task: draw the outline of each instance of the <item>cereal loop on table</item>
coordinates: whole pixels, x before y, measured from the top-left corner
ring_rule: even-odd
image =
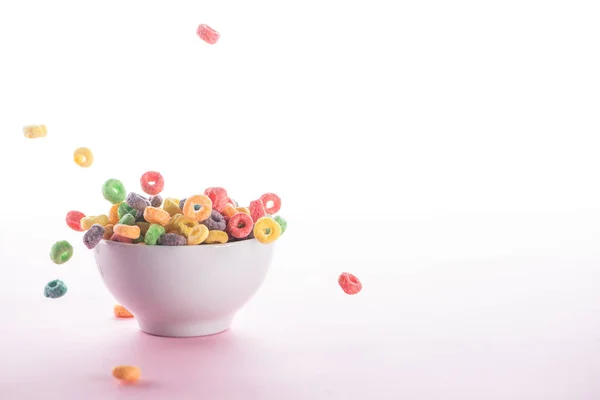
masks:
[[[82,167],[86,168],[91,166],[94,160],[93,154],[89,148],[83,147],[79,147],[74,152],[74,160],[76,164]]]
[[[261,196],[260,199],[263,204],[266,213],[272,215],[276,213],[280,210],[281,206],[281,199],[276,194],[272,193],[266,193]]]
[[[267,217],[262,217],[255,223],[253,231],[255,238],[261,243],[266,244],[271,243],[281,236],[281,227],[276,221],[271,218]]]
[[[141,233],[140,227],[135,225],[132,225],[116,224],[113,229],[114,233],[120,236],[132,239],[137,239],[140,235],[140,231]]]
[[[140,181],[141,187],[144,192],[150,195],[156,195],[160,193],[164,188],[164,179],[162,175],[158,172],[154,171],[148,171],[141,176]]]
[[[124,365],[122,366],[118,366],[113,368],[112,373],[113,377],[123,382],[128,383],[133,383],[138,381],[141,376],[141,372],[140,368],[135,366]]]
[[[144,242],[148,245],[156,245],[158,242],[161,236],[165,235],[165,228],[162,226],[158,224],[152,224],[147,231],[144,238]]]
[[[124,186],[120,180],[114,179],[109,179],[103,184],[102,189],[103,197],[107,200],[113,204],[122,203],[125,199],[127,194]]]
[[[143,216],[146,221],[151,224],[159,224],[163,226],[169,223],[171,217],[169,213],[162,209],[150,206],[145,209]]]
[[[47,135],[47,129],[45,125],[26,125],[28,126],[24,126],[23,131],[25,137],[30,139],[46,137]]]
[[[83,213],[78,211],[72,211],[68,212],[65,219],[68,226],[72,229],[76,231],[81,232],[85,230],[81,227],[81,219],[86,217],[87,216]]]
[[[229,219],[227,226],[228,233],[233,237],[238,238],[243,238],[249,235],[253,228],[253,222],[251,217],[247,214],[240,212]]]
[[[339,285],[346,294],[352,295],[356,294],[360,292],[362,288],[362,284],[358,278],[350,273],[345,272],[339,275],[338,282]]]
[[[228,203],[228,197],[227,192],[224,188],[218,187],[212,187],[205,190],[204,194],[210,198],[212,203],[212,209],[221,212],[224,210]]]
[[[211,230],[208,235],[204,242],[206,244],[228,243],[229,237],[226,232],[219,230]]]
[[[220,34],[216,31],[207,25],[205,24],[200,24],[198,27],[196,32],[199,37],[207,43],[210,44],[216,44],[220,37]]]
[[[88,249],[92,249],[96,247],[100,242],[103,238],[106,230],[102,225],[95,224],[83,235],[83,243]]]
[[[177,214],[183,214],[182,210],[179,205],[179,200],[177,199],[171,198],[167,198],[166,200],[165,198],[163,205],[163,209],[168,212],[171,216],[173,216]]]
[[[208,196],[204,195],[195,195],[186,199],[185,203],[183,207],[183,214],[187,217],[196,221],[201,222],[209,218],[212,212],[212,202]],[[197,204],[201,207],[198,211],[195,207]]]
[[[120,305],[115,305],[113,308],[114,315],[119,318],[132,318],[134,317],[132,313],[125,308],[124,306]]]
[[[199,224],[190,230],[187,237],[187,245],[197,245],[203,243],[209,235],[209,230],[204,224]]]
[[[67,293],[68,289],[66,285],[63,281],[57,279],[47,283],[44,288],[44,296],[47,298],[59,298],[63,296]]]
[[[52,245],[50,252],[50,257],[52,261],[56,264],[61,264],[65,263],[70,260],[73,255],[73,248],[69,242],[65,240],[56,242]]]
[[[97,224],[103,226],[107,225],[109,221],[108,216],[104,215],[93,216],[83,217],[80,221],[81,228],[86,231],[90,229],[92,225]]]
[[[254,222],[261,218],[265,216],[266,214],[262,201],[258,200],[255,200],[251,201],[249,206],[250,214]]]

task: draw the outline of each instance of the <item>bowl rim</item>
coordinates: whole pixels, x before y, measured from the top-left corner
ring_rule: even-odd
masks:
[[[207,244],[192,245],[178,246],[154,245],[139,245],[139,243],[126,243],[104,239],[97,245],[118,246],[140,248],[164,248],[168,249],[179,248],[224,248],[237,246],[242,244],[246,242],[255,242],[260,243],[255,237],[250,239],[240,240],[232,242],[221,243]],[[269,245],[274,243],[268,243],[263,245]]]

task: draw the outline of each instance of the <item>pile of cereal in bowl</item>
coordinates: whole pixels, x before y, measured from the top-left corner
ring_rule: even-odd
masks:
[[[212,187],[183,199],[171,198],[163,199],[160,195],[164,187],[164,177],[159,173],[151,170],[142,175],[140,182],[143,193],[127,192],[122,182],[116,179],[108,179],[102,187],[102,193],[105,199],[112,204],[108,213],[89,217],[78,211],[70,211],[66,217],[67,225],[77,231],[84,232],[83,242],[88,249],[93,249],[103,240],[107,240],[130,244],[173,246],[219,244],[250,239],[255,239],[261,243],[268,244],[278,239],[287,227],[287,221],[277,214],[281,207],[281,200],[275,193],[267,193],[250,202],[248,207],[240,207],[238,203],[230,198],[226,190],[220,187]]]

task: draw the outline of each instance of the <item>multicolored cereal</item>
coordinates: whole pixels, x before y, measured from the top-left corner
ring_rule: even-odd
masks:
[[[105,228],[105,232],[103,236],[103,239],[106,240],[110,240],[114,232],[113,227],[114,229],[114,224],[108,224],[103,228]]]
[[[167,233],[160,237],[158,242],[160,245],[167,246],[183,246],[187,245],[187,240],[184,236],[174,233]]]
[[[247,214],[239,212],[231,217],[227,225],[227,231],[229,235],[238,238],[243,238],[249,235],[253,228],[253,222],[251,217]]]
[[[362,290],[362,284],[358,278],[352,274],[345,272],[339,275],[338,282],[339,285],[345,293],[350,295],[354,295],[358,293]]]
[[[169,221],[171,217],[169,213],[164,210],[160,208],[150,206],[145,209],[143,216],[145,220],[149,223],[154,224],[166,225]]]
[[[205,24],[200,24],[197,29],[196,32],[199,37],[207,43],[213,45],[211,44],[216,44],[220,37],[220,34],[216,31],[207,25]]]
[[[209,197],[212,203],[212,209],[221,212],[224,210],[228,203],[228,197],[227,192],[224,188],[220,187],[212,187],[205,190],[204,194]]]
[[[135,225],[130,225],[118,224],[114,226],[113,231],[114,229],[114,234],[127,238],[132,239],[137,239],[140,235],[140,231],[141,233],[140,227],[139,227]]]
[[[97,216],[91,216],[85,217],[80,220],[80,225],[82,229],[86,231],[90,229],[94,224],[98,224],[103,226],[107,225],[109,221],[108,216],[104,215],[99,215]]]
[[[133,225],[136,223],[136,219],[133,215],[129,214],[125,214],[115,225],[119,224],[124,225]]]
[[[86,217],[87,216],[83,213],[78,211],[72,211],[68,212],[65,219],[68,226],[72,229],[76,231],[81,232],[85,230],[81,227],[81,219]]]
[[[150,205],[157,208],[161,206],[163,202],[163,200],[161,196],[159,195],[153,195],[155,196],[151,196],[149,200],[150,200]]]
[[[286,220],[282,217],[278,215],[272,218],[280,225],[281,229],[281,234],[283,234],[287,228],[287,220]]]
[[[249,208],[250,214],[254,222],[255,222],[259,219],[265,216],[266,214],[262,201],[258,200],[254,200],[250,202]]]
[[[177,214],[182,214],[183,212],[179,205],[180,201],[176,199],[172,198],[167,198],[166,200],[165,198],[163,205],[163,209],[168,212],[171,216],[173,216]]]
[[[204,242],[206,244],[228,243],[229,237],[226,232],[225,232],[221,230],[211,230],[208,235]]]
[[[141,176],[140,181],[141,186],[143,191],[149,195],[156,195],[160,193],[164,188],[164,179],[162,175],[158,172],[154,171],[148,171]]]
[[[125,383],[135,383],[140,379],[141,375],[141,371],[139,367],[127,365],[119,366],[113,368],[112,373],[113,377]]]
[[[261,196],[260,199],[263,204],[266,213],[271,215],[276,214],[280,210],[281,206],[281,199],[276,194],[272,193],[266,193]]]
[[[132,208],[143,212],[147,207],[151,206],[151,202],[149,200],[142,196],[136,193],[131,192],[127,196],[125,202],[126,200],[127,206],[128,205]]]
[[[137,214],[137,210],[136,210],[129,206],[126,202],[121,202],[123,203],[120,203],[117,209],[117,215],[120,220],[125,214],[130,214],[135,217]]]
[[[186,199],[183,209],[183,215],[196,221],[201,222],[209,218],[212,212],[212,201],[208,196],[204,195],[195,195]],[[201,207],[198,211],[195,207],[197,204]]]
[[[24,126],[23,131],[25,137],[30,139],[46,137],[47,135],[47,129],[45,125],[26,125],[28,126]]]
[[[255,237],[260,243],[267,244],[271,243],[280,237],[281,233],[281,226],[273,219],[269,217],[263,217],[258,219],[254,225],[253,232]]]
[[[187,238],[187,245],[197,245],[203,243],[209,235],[209,230],[206,226],[202,224],[198,224],[189,231]]]
[[[111,236],[110,241],[112,241],[116,242],[132,244],[133,242],[134,241],[130,238],[122,236],[116,233],[115,233]]]
[[[165,235],[165,228],[162,226],[158,224],[152,224],[148,229],[145,235],[144,242],[148,245],[156,245],[158,242],[161,236]]]
[[[221,214],[217,211],[213,210],[210,217],[204,221],[203,220],[202,224],[206,225],[209,230],[218,230],[223,231],[227,228],[227,223],[224,218],[222,214]]]
[[[92,153],[90,149],[85,147],[80,147],[75,150],[73,157],[76,164],[80,166],[85,168],[89,167],[93,164],[94,158]]]
[[[120,305],[115,305],[113,308],[114,315],[119,318],[132,318],[134,317],[132,313],[125,308],[124,306]]]
[[[125,200],[127,193],[124,186],[120,180],[114,179],[109,179],[103,184],[102,189],[102,193],[104,198],[113,204],[121,203]]]

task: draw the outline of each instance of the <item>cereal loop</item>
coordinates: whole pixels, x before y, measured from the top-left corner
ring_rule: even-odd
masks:
[[[251,201],[249,206],[250,214],[254,222],[261,218],[265,216],[266,213],[262,201],[258,200],[255,200]]]
[[[162,209],[150,206],[145,209],[143,214],[144,218],[148,223],[153,224],[158,224],[164,226],[170,221],[170,217],[169,213]]]
[[[125,199],[127,194],[124,186],[120,180],[114,179],[109,179],[103,184],[102,189],[103,197],[107,200],[113,204],[122,203]]]
[[[51,299],[59,298],[63,296],[67,293],[68,289],[64,282],[60,280],[56,279],[56,280],[51,281],[46,284],[44,290],[44,296],[47,298],[53,298]]]
[[[342,289],[346,294],[353,295],[359,293],[362,289],[362,284],[358,278],[352,274],[345,272],[340,275],[338,279],[338,283]]]
[[[281,227],[276,221],[271,218],[267,217],[262,217],[255,223],[253,231],[256,239],[261,243],[266,244],[271,243],[281,236]]]
[[[210,198],[212,203],[212,209],[221,212],[224,210],[228,203],[228,197],[227,192],[224,188],[218,187],[212,187],[205,190],[204,194]]]
[[[198,226],[199,224],[198,222],[184,216],[180,216],[182,217],[177,218],[175,225],[175,230],[179,233],[188,238],[192,230]]]
[[[70,260],[73,254],[73,248],[69,242],[65,240],[55,242],[51,248],[50,255],[51,260],[56,264],[61,264],[65,263]]]
[[[115,234],[116,234],[123,237],[133,239],[137,239],[140,235],[140,231],[141,233],[140,227],[135,225],[132,225],[116,224],[113,229]]]
[[[88,249],[92,249],[96,247],[100,242],[103,238],[106,230],[102,225],[95,224],[83,235],[83,243]]]
[[[228,243],[229,238],[226,232],[219,230],[211,230],[208,235],[204,242],[206,244]]]
[[[266,193],[261,196],[260,199],[263,204],[266,213],[272,215],[276,213],[280,210],[281,206],[281,199],[276,194],[272,193]],[[272,205],[269,204],[272,203]]]
[[[238,212],[232,204],[228,204],[225,208],[222,214],[223,214],[224,217],[229,218],[238,213]]]
[[[283,217],[279,216],[275,216],[274,219],[281,227],[281,234],[283,234],[287,228],[287,222]]]
[[[111,206],[108,216],[109,220],[109,224],[113,224],[113,225],[117,224],[120,218],[118,213],[119,207],[122,203],[118,203]]]
[[[81,148],[77,148],[74,152],[74,160],[76,164],[82,167],[86,168],[91,166],[94,160],[94,159],[93,155],[90,149],[85,147],[79,147]]]
[[[118,366],[113,368],[112,373],[113,377],[121,381],[128,383],[133,383],[139,380],[141,376],[141,372],[140,368],[133,366],[123,365],[125,366]]]
[[[81,212],[77,211],[71,211],[69,212],[68,212],[65,219],[68,226],[72,229],[76,231],[81,232],[85,230],[81,227],[81,219],[86,217],[86,215]]]
[[[161,236],[165,235],[165,229],[163,226],[156,224],[152,224],[149,228],[145,235],[144,240],[144,242],[148,245],[156,245],[158,242]]]
[[[187,240],[184,236],[174,233],[168,233],[160,237],[159,241],[159,245],[168,246],[183,246],[187,245]]]
[[[134,317],[124,306],[120,305],[115,305],[113,309],[114,313],[115,316],[119,318],[130,318]]]
[[[104,215],[100,215],[98,216],[93,216],[85,217],[80,220],[80,224],[82,229],[87,231],[88,230],[95,224],[97,224],[103,226],[107,225],[109,221],[108,216]]]
[[[47,135],[47,129],[45,125],[28,125],[23,128],[23,132],[25,137],[30,139],[46,137]]]
[[[212,201],[208,196],[204,195],[195,195],[186,199],[183,209],[183,214],[187,217],[196,221],[201,222],[209,218],[212,212]],[[202,207],[198,210],[194,209],[196,205],[200,205]]]
[[[202,224],[199,224],[192,228],[191,228],[187,237],[187,245],[197,245],[205,241],[209,234],[209,228]]]
[[[104,227],[105,229],[105,231],[103,237],[104,240],[110,240],[114,232],[113,227],[114,229],[114,224],[108,224]]]
[[[171,198],[167,198],[166,200],[165,198],[163,205],[163,209],[166,211],[172,216],[183,213],[180,207],[179,206],[179,200],[177,199]]]
[[[141,187],[144,192],[150,195],[156,195],[160,193],[164,188],[164,179],[162,175],[158,172],[154,171],[148,171],[141,176],[140,181]]]
[[[253,228],[253,222],[251,217],[247,214],[240,212],[231,217],[227,225],[227,229],[230,235],[236,238],[244,238],[249,235]]]
[[[196,32],[199,37],[207,43],[213,45],[211,44],[216,44],[220,37],[220,34],[216,31],[207,25],[205,24],[200,24]]]
[[[250,216],[251,214],[249,208],[245,207],[237,207],[235,208],[236,212],[239,212],[244,213]]]

